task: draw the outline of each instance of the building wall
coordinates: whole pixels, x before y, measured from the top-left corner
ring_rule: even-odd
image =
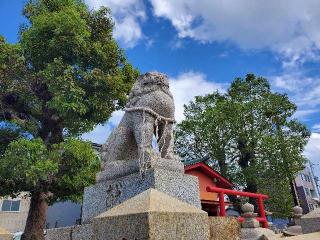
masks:
[[[81,204],[79,203],[74,203],[70,201],[66,201],[64,202],[59,202],[55,203],[48,208],[46,222],[46,228],[50,228],[63,227],[71,226],[80,223],[81,213]]]
[[[186,174],[192,175],[198,177],[199,181],[200,198],[201,200],[218,201],[218,195],[217,193],[207,192],[206,189],[207,186],[214,187],[216,186],[216,183],[214,183],[212,178],[209,177],[200,170],[195,169],[191,169],[193,170],[186,171]]]
[[[14,212],[10,211],[2,211],[2,208],[3,200],[10,199],[12,198],[6,198],[0,197],[0,227],[4,228],[12,233],[25,231],[24,230],[28,214],[30,203],[30,199],[28,198],[23,198],[19,197],[12,200],[20,200],[20,206],[19,211]]]
[[[309,167],[306,167],[304,170],[299,173],[295,180],[296,187],[299,200],[300,204],[303,209],[303,213],[305,214],[313,210],[319,206],[316,200],[317,199],[319,199],[319,195],[317,187],[315,183],[314,178],[311,171]]]

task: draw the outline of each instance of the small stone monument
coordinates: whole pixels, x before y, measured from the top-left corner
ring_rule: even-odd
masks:
[[[259,222],[255,219],[257,217],[257,213],[254,213],[254,207],[253,205],[249,203],[245,203],[241,208],[243,212],[241,215],[245,219],[244,222],[241,223],[241,227],[244,228],[256,228],[260,227],[260,226]]]
[[[246,240],[268,240],[275,239],[276,237],[275,233],[271,230],[266,228],[261,228],[259,223],[256,219],[257,215],[254,211],[254,207],[253,205],[249,203],[245,203],[241,208],[243,212],[242,217],[244,217],[244,222],[242,222],[241,227],[241,239]]]
[[[292,218],[293,216],[293,222],[289,225],[287,229],[283,231],[284,236],[294,236],[301,235],[302,233],[302,229],[300,223],[300,219],[302,216],[303,210],[300,206],[297,206],[293,207]]]

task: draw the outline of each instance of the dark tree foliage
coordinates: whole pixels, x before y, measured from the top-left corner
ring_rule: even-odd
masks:
[[[223,94],[217,92],[204,96],[199,96],[185,107],[185,120],[178,124],[176,134],[177,151],[183,159],[195,159],[209,153],[211,158],[215,160],[215,167],[244,191],[265,193],[270,195],[270,200],[267,202],[270,210],[276,215],[289,215],[292,207],[292,196],[290,190],[290,184],[298,172],[304,167],[305,159],[302,154],[310,134],[307,127],[292,117],[297,108],[289,99],[287,95],[276,93],[271,91],[269,82],[264,78],[256,77],[252,74],[248,74],[245,79],[237,78],[233,81],[227,92]]]

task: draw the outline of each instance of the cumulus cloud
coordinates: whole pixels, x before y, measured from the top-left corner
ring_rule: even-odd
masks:
[[[169,77],[171,91],[174,97],[175,103],[175,116],[177,121],[179,122],[184,119],[183,110],[184,110],[183,105],[188,103],[193,100],[195,96],[208,94],[218,90],[224,92],[224,85],[216,83],[209,81],[203,73],[188,71],[180,74],[176,77]],[[112,114],[112,116],[107,123],[103,125],[99,125],[92,131],[83,135],[82,134],[82,138],[97,143],[104,143],[114,127],[118,125],[124,113],[123,111],[117,111]]]
[[[282,75],[270,77],[271,82],[274,89],[278,91],[287,93],[289,95],[293,102],[297,104],[298,110],[295,117],[302,119],[318,112],[320,113],[320,78],[314,77],[308,77],[304,76],[302,72],[297,71],[295,72],[285,73]]]
[[[144,37],[141,28],[141,23],[147,19],[146,15],[145,6],[143,0],[90,0],[86,0],[86,2],[91,8],[97,9],[102,6],[106,6],[110,8],[115,22],[114,37],[123,45],[128,48],[133,47]]]
[[[311,163],[315,164],[315,172],[317,176],[320,176],[320,164],[319,166],[320,160],[320,154],[319,156],[320,150],[320,133],[315,133],[314,131],[311,135],[310,139],[305,149],[304,155],[311,161]]]
[[[319,124],[315,124],[312,126],[312,130],[315,132],[316,132],[320,133],[320,122]]]
[[[111,117],[108,122],[104,123],[106,124],[101,124],[97,126],[96,127],[93,131],[86,133],[81,136],[83,140],[88,140],[92,142],[101,144],[104,143],[112,131],[114,127],[116,127],[119,123],[124,113],[123,111],[116,111],[114,112],[113,112]]]
[[[209,81],[203,73],[190,71],[188,72],[182,73],[176,77],[172,77],[168,80],[170,80],[170,87],[174,97],[175,101],[176,113],[175,111],[176,120],[179,122],[184,119],[183,111],[184,111],[183,106],[193,100],[195,96],[204,95],[213,92],[217,90],[223,92],[224,90],[224,85]]]
[[[318,28],[320,24],[320,2],[316,0],[301,1],[297,0],[285,0],[281,1],[275,0],[264,1],[230,0],[221,1],[217,0],[177,0],[173,1],[169,0],[150,0],[153,7],[153,12],[156,17],[161,17],[170,21],[177,31],[179,38],[189,37],[202,42],[218,42],[227,41],[235,43],[241,48],[246,49],[255,49],[268,48],[280,54],[283,58],[285,67],[287,67],[306,60],[317,58],[317,52],[320,46],[320,34]]]

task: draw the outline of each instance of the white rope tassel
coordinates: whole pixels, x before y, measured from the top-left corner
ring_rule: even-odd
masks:
[[[141,134],[142,134],[141,138],[142,140],[140,153],[139,162],[139,168],[140,176],[142,177],[144,174],[146,170],[145,167],[146,169],[145,150],[145,135],[146,131],[145,122],[145,113],[144,109],[142,113],[143,115],[143,121]]]
[[[158,142],[158,145],[162,144],[161,148],[159,150],[160,158],[163,151],[166,141],[165,137],[167,133],[168,129],[167,130],[168,123],[173,123],[173,125],[176,121],[172,118],[169,118],[162,116],[151,109],[150,108],[142,107],[132,107],[128,108],[123,109],[128,112],[135,111],[142,111],[143,117],[143,122],[141,131],[142,137],[141,135],[141,140],[142,142],[140,146],[141,150],[140,149],[139,164],[139,168],[140,176],[143,177],[148,168],[148,162],[146,158],[145,160],[145,151],[147,151],[146,147],[146,139],[145,137],[147,129],[146,128],[146,115],[145,117],[146,112],[154,116],[155,118],[155,123],[154,123],[156,130],[155,128],[156,133],[155,135]],[[161,122],[162,121],[166,122],[165,123],[162,135],[160,139],[159,138],[159,122]],[[148,153],[151,159],[152,152]]]
[[[166,139],[165,139],[167,128],[168,121],[165,121],[165,123],[162,135],[160,140],[159,142],[160,144],[162,140],[163,141],[162,146],[160,150],[160,157],[163,151],[163,149],[165,145]]]

